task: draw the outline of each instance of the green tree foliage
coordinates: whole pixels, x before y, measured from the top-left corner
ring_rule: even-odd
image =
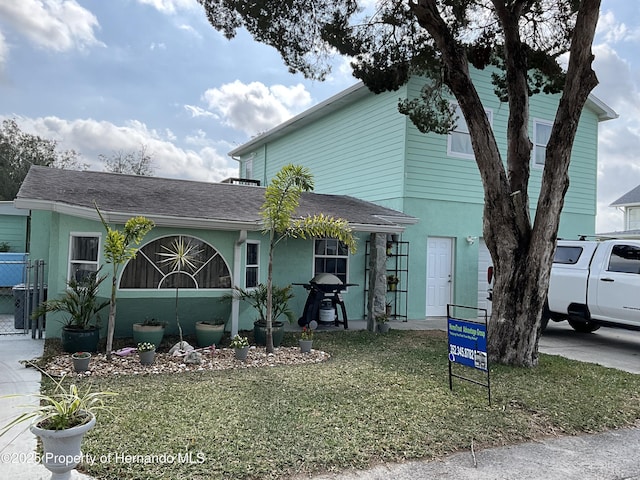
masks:
[[[455,97],[466,122],[485,192],[484,237],[493,259],[496,279],[488,348],[492,360],[515,365],[536,366],[540,319],[544,304],[561,210],[569,183],[568,168],[581,110],[598,80],[591,67],[593,56],[591,50],[601,0],[413,0],[368,2],[352,0],[199,0],[212,26],[231,39],[243,27],[257,40],[277,48],[290,70],[320,80],[326,76],[333,51],[352,58],[353,73],[375,93],[396,90],[414,76],[424,79],[420,96],[400,103],[399,108],[423,132],[447,133],[457,122],[448,99]],[[545,166],[534,222],[530,218],[529,180],[532,143],[529,137],[529,96],[538,93],[562,93],[546,152]],[[508,105],[507,148],[504,160],[470,72],[470,66],[480,69],[491,67],[496,96]],[[559,62],[568,53],[566,71]]]
[[[123,151],[121,150],[112,152],[111,157],[104,154],[99,154],[98,158],[104,165],[106,171],[114,173],[120,173],[134,175],[149,176],[153,175],[153,156],[149,151],[147,145],[141,144],[138,150],[134,151]]]
[[[78,169],[84,167],[79,163],[78,153],[72,150],[59,151],[56,140],[44,139],[38,136],[23,132],[19,127],[15,119],[5,119],[0,126],[0,201],[14,200],[24,179],[32,165],[37,165],[53,167]]]

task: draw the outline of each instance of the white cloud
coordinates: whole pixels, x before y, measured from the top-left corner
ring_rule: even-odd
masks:
[[[629,61],[625,60],[609,42],[593,46],[595,56],[594,67],[600,83],[593,92],[619,114],[619,118],[602,123],[599,130],[598,169],[598,199],[597,232],[609,232],[623,229],[623,221],[621,213],[609,205],[625,193],[640,184],[640,164],[637,160],[638,145],[640,145],[640,86]],[[610,40],[620,36],[616,34],[604,37]],[[612,18],[604,18],[605,22],[612,22]]]
[[[186,24],[181,24],[178,28],[200,39],[202,39],[202,35],[196,29],[191,26]]]
[[[140,121],[132,120],[121,126],[109,122],[90,119],[67,120],[52,116],[35,118],[15,117],[18,124],[23,131],[46,138],[57,140],[61,149],[74,149],[82,155],[82,161],[89,164],[91,170],[102,170],[103,166],[98,160],[98,153],[109,156],[112,152],[138,150],[141,145],[145,145],[153,158],[154,175],[162,177],[190,179],[204,181],[218,182],[226,178],[238,176],[238,165],[225,155],[221,154],[209,144],[201,147],[196,145],[194,149],[184,149],[174,144],[175,136],[171,131],[161,132],[149,128]]]
[[[0,32],[0,71],[2,71],[3,67],[6,62],[8,58],[9,47],[8,46],[5,38],[1,31]]]
[[[274,127],[300,112],[311,104],[311,96],[304,86],[300,84],[290,87],[279,85],[268,87],[259,82],[244,84],[237,79],[235,82],[223,85],[219,88],[208,89],[202,97],[207,103],[209,108],[217,112],[223,117],[226,124],[251,136]]]
[[[192,117],[218,117],[213,113],[208,111],[200,107],[191,105],[184,105],[184,108],[190,113]]]
[[[173,14],[180,10],[187,10],[196,8],[200,5],[194,0],[138,0],[139,3],[149,5],[157,9],[158,11],[169,14]]]
[[[601,14],[598,21],[596,32],[597,35],[602,35],[606,42],[617,42],[622,40],[629,34],[627,27],[624,23],[618,23],[613,12],[609,11]]]
[[[79,5],[75,0],[22,0],[18,1],[0,1],[0,19],[6,20],[11,27],[21,34],[25,36],[34,44],[39,47],[56,51],[65,51],[73,49],[81,50],[91,45],[102,45],[95,37],[94,32],[99,26],[97,18],[88,10]]]

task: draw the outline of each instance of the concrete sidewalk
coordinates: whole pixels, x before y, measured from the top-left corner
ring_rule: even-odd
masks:
[[[1,335],[0,340],[0,429],[25,410],[18,407],[26,405],[35,405],[39,402],[34,397],[22,396],[11,398],[1,398],[6,395],[27,395],[40,392],[41,375],[37,370],[23,366],[19,361],[31,359],[41,356],[43,352],[44,340],[34,340],[28,335]],[[0,437],[0,478],[15,480],[44,480],[51,478],[51,473],[44,467],[36,462],[35,456],[37,439],[28,429],[29,421],[14,427],[4,435]],[[90,480],[88,476],[82,475],[74,471],[72,478]]]
[[[549,440],[529,442],[519,445],[475,451],[475,458],[471,451],[451,455],[441,460],[428,462],[424,461],[414,461],[401,464],[380,465],[369,470],[317,476],[312,480],[416,480],[420,479],[475,480],[640,480],[640,463],[637,458],[640,447],[640,429],[634,428],[606,432],[601,434],[557,438]]]

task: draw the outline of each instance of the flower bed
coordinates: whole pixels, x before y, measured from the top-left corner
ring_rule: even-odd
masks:
[[[298,347],[278,347],[273,354],[267,354],[264,348],[251,347],[246,361],[239,361],[235,359],[233,349],[224,348],[212,350],[208,349],[199,350],[202,354],[202,360],[200,364],[190,364],[184,363],[183,358],[172,356],[166,353],[157,353],[153,365],[141,365],[137,355],[133,353],[123,356],[113,355],[111,362],[107,361],[105,355],[101,353],[93,354],[89,368],[86,372],[78,373],[74,372],[71,355],[60,355],[53,358],[45,367],[45,371],[55,377],[64,375],[73,376],[139,375],[144,374],[173,373],[241,368],[271,367],[281,365],[292,365],[323,362],[329,359],[330,355],[323,351],[313,350],[308,354],[301,354]]]

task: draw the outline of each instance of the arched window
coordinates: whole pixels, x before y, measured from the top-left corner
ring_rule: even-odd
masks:
[[[231,278],[228,266],[218,251],[205,242],[194,237],[183,235],[176,235],[157,239],[140,248],[135,259],[130,260],[126,265],[120,280],[120,289],[163,289],[167,288],[206,289],[231,288]]]

